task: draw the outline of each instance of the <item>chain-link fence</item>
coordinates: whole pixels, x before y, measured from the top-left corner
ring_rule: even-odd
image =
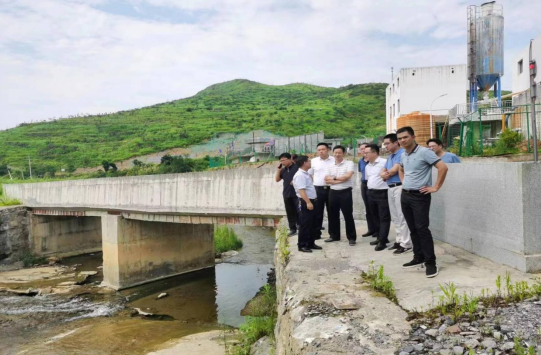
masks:
[[[446,138],[447,147],[456,154],[463,156],[485,155],[486,156],[508,154],[506,153],[532,152],[534,145],[531,135],[532,126],[531,121],[531,105],[512,105],[512,101],[504,101],[500,107],[493,104],[478,105],[475,111],[469,112],[470,105],[460,105],[451,111],[448,124],[443,129],[443,134]],[[541,105],[537,104],[536,109],[536,116],[541,118]],[[540,126],[538,122],[538,133]]]

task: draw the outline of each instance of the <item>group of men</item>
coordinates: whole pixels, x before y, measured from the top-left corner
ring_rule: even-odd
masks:
[[[361,237],[375,237],[374,241],[369,243],[375,247],[375,251],[392,250],[397,255],[413,252],[413,260],[402,265],[405,269],[425,265],[426,277],[434,277],[438,275],[433,239],[429,227],[429,213],[432,193],[437,192],[443,184],[447,173],[446,163],[460,163],[456,155],[444,151],[442,142],[438,139],[430,139],[427,143],[428,148],[419,146],[415,141],[414,130],[410,127],[404,127],[395,132],[384,137],[383,145],[390,154],[387,160],[379,156],[380,150],[378,144],[361,144],[363,158],[359,161],[358,170],[361,174],[361,194],[365,207],[368,231]],[[284,201],[290,229],[289,236],[298,233],[298,251],[309,253],[323,248],[314,242],[321,239],[325,207],[328,215],[328,243],[340,240],[340,212],[342,212],[346,228],[346,235],[350,246],[355,246],[357,237],[353,215],[354,162],[344,159],[346,151],[340,144],[334,147],[332,157],[327,143],[319,143],[317,147],[317,157],[311,160],[302,154],[293,161],[288,153],[282,154],[276,175],[276,182],[284,181]],[[391,220],[395,227],[396,239],[388,249]],[[438,169],[437,182],[432,184],[432,168]]]

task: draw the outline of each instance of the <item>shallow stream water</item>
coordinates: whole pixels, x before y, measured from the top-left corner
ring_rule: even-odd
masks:
[[[0,295],[0,354],[146,354],[163,346],[167,341],[188,335],[229,326],[238,327],[245,319],[239,313],[267,281],[267,273],[272,269],[274,244],[274,234],[270,229],[251,227],[235,227],[236,231],[245,245],[239,253],[212,268],[151,283],[118,292],[109,292],[97,286],[104,277],[98,267],[102,264],[101,253],[62,260],[65,265],[76,265],[79,271],[98,271],[97,275],[91,277],[88,284],[80,287],[78,294],[63,295],[59,294],[43,295],[33,297]],[[149,319],[135,314],[134,308],[155,315]],[[167,293],[167,297],[156,299],[160,293]]]

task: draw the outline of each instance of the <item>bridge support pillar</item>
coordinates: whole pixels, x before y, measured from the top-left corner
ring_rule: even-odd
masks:
[[[52,255],[61,257],[65,257],[100,251],[102,246],[101,234],[102,230],[100,217],[51,216],[43,215],[31,215],[30,234],[31,248],[36,255],[45,256]]]
[[[104,284],[115,289],[121,289],[172,276],[214,266],[213,224],[185,224],[145,221],[125,219],[121,216],[113,215],[102,216],[102,228]]]

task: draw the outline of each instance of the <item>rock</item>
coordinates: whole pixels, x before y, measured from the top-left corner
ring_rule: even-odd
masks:
[[[168,296],[168,293],[162,293],[158,295],[157,299],[161,299]]]
[[[453,334],[457,334],[461,332],[461,328],[457,325],[456,324],[451,326],[450,326],[446,329],[447,333]]]
[[[232,257],[238,255],[238,251],[232,250],[224,252],[221,255],[222,258],[227,258]]]
[[[493,340],[491,339],[487,339],[482,342],[482,344],[483,346],[488,349],[495,349],[497,347],[497,343]]]
[[[470,339],[466,341],[464,345],[468,348],[471,349],[475,349],[478,345],[479,347],[479,342],[475,339]]]
[[[219,264],[223,262],[223,259],[219,258],[215,258],[215,264]]]
[[[496,340],[501,340],[502,338],[502,334],[500,332],[496,331],[494,331],[493,335]]]
[[[453,351],[452,353],[456,355],[463,355],[464,349],[463,347],[459,346],[455,346],[453,347]]]
[[[264,336],[253,344],[252,345],[250,351],[250,355],[269,355],[273,353],[273,348],[274,348],[272,340],[268,336]]]
[[[443,349],[441,350],[440,350],[439,354],[442,355],[451,355],[451,351],[447,349]]]
[[[446,324],[442,324],[439,328],[438,330],[440,334],[441,334],[445,333],[445,329],[446,330],[448,326]]]
[[[514,349],[514,342],[507,342],[500,348],[505,351],[506,351]]]
[[[438,334],[438,330],[436,329],[430,329],[426,331],[425,334],[430,336],[432,337],[436,337]]]
[[[53,257],[55,256],[47,258],[47,261],[49,265],[53,265],[57,264],[61,262],[61,259],[57,257]]]
[[[413,345],[414,350],[417,351],[422,351],[424,349],[424,345],[420,343],[418,344]]]
[[[333,306],[337,309],[342,310],[355,310],[360,308],[361,306],[361,301],[360,299],[347,294],[341,294],[334,297],[333,296],[332,302]]]
[[[96,271],[83,271],[79,272],[80,275],[87,276],[94,276],[98,274],[98,272]]]
[[[400,355],[408,355],[409,353],[403,351],[398,354]]]
[[[97,269],[103,269],[103,266],[98,266]]]
[[[67,286],[73,286],[77,285],[77,282],[75,281],[64,281],[66,282],[62,282],[57,285],[58,286],[62,287]]]
[[[412,347],[414,346],[409,345],[405,346],[405,347],[401,349],[401,352],[409,353],[413,352],[414,348]]]

